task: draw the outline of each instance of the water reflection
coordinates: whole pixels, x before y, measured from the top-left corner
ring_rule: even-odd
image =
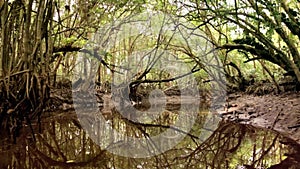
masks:
[[[1,140],[0,155],[0,168],[88,168],[113,168],[117,169],[148,168],[168,168],[172,169],[185,168],[194,168],[198,169],[207,168],[218,168],[222,169],[229,168],[264,168],[299,168],[300,160],[300,146],[292,140],[272,131],[259,129],[246,125],[237,124],[221,121],[215,130],[208,129],[202,130],[209,113],[202,112],[197,114],[196,122],[192,127],[191,132],[175,147],[167,151],[162,154],[147,158],[129,158],[115,155],[104,149],[113,145],[100,146],[95,143],[83,129],[77,120],[76,114],[71,112],[64,112],[64,113],[46,118],[42,124],[42,133],[36,135],[36,142],[31,138],[30,134],[26,133],[26,128],[23,129],[23,134],[18,140],[16,145],[12,144],[5,140]],[[173,111],[167,116],[163,115],[155,121],[152,121],[153,126],[143,126],[125,120],[113,112],[109,114],[115,118],[107,116],[107,121],[113,125],[116,129],[121,130],[129,135],[134,135],[137,137],[145,137],[145,132],[149,135],[155,135],[164,131],[166,126],[170,125],[179,112]],[[111,139],[111,136],[103,136],[98,139]],[[203,134],[208,136],[203,140],[198,138]],[[117,143],[112,146],[117,146]]]
[[[104,110],[101,112],[97,111],[93,111],[93,109],[76,109],[80,122],[85,130],[94,142],[116,155],[128,157],[142,158],[149,157],[162,153],[172,148],[185,138],[187,134],[194,139],[198,139],[198,135],[194,135],[189,132],[193,126],[199,111],[191,109],[191,106],[183,106],[178,110],[171,111],[167,109],[162,112],[159,105],[157,109],[153,108],[142,111],[132,107],[125,107],[122,111],[118,111],[115,109],[111,110],[107,113],[105,113],[105,117],[103,118],[102,114]],[[210,132],[218,122],[217,120],[215,123],[207,123],[211,125],[205,128],[210,128]],[[203,120],[198,120],[197,124],[203,126]]]

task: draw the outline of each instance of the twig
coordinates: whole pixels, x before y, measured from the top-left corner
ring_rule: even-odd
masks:
[[[278,111],[277,115],[272,125],[271,129],[273,129],[276,123],[281,112],[282,111]]]
[[[288,126],[288,129],[299,128],[300,126],[300,124],[299,124],[292,126]]]

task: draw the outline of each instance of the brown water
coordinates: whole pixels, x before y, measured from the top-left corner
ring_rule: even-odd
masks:
[[[200,113],[196,113],[196,117],[189,134],[184,133],[184,128],[170,128],[176,133],[182,133],[186,135],[176,146],[163,152],[164,153],[144,158],[140,158],[126,157],[114,154],[118,148],[123,151],[120,141],[123,137],[111,139],[114,135],[102,130],[95,130],[89,131],[85,130],[77,120],[77,115],[73,112],[60,112],[43,119],[42,126],[42,132],[35,134],[35,141],[28,127],[24,127],[21,136],[17,139],[17,144],[12,144],[8,139],[2,139],[0,150],[0,168],[14,168],[18,169],[27,168],[87,168],[131,169],[136,168],[154,169],[159,168],[177,169],[184,168],[188,169],[193,168],[199,169],[206,168],[218,168],[222,169],[231,168],[272,168],[295,168],[299,168],[300,160],[300,146],[293,141],[273,131],[256,128],[251,126],[232,123],[222,121],[216,117],[204,111]],[[167,111],[162,114],[158,118],[146,121],[148,125],[144,125],[130,121],[120,117],[116,112],[103,112],[106,123],[125,135],[146,138],[160,134],[167,130],[169,125],[175,120],[179,118],[180,113],[185,114],[187,118],[193,112]],[[81,124],[93,123],[92,128],[96,126],[101,128],[101,124],[97,125],[97,118],[95,114],[86,114],[81,120]],[[143,149],[143,151],[156,152],[151,149],[159,149],[159,147],[150,147]],[[172,144],[172,137],[166,139],[164,143]],[[34,130],[38,133],[38,126],[34,124]],[[142,144],[136,143],[137,146],[131,148],[139,148]],[[148,139],[146,143],[152,144],[151,139]]]

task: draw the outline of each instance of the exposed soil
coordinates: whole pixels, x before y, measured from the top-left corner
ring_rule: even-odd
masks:
[[[222,116],[224,118],[231,121],[236,121],[241,123],[252,124],[252,125],[272,129],[278,131],[291,138],[295,140],[300,144],[300,92],[285,92],[287,93],[277,94],[279,95],[271,94],[260,96],[249,95],[239,94],[231,94],[229,97],[229,101],[227,107],[223,112],[219,112]]]

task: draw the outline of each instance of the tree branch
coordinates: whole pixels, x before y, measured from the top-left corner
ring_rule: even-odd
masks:
[[[75,52],[80,50],[82,48],[80,47],[75,46],[75,47],[71,45],[64,45],[66,46],[56,47],[58,46],[54,47],[53,52],[53,53],[64,52]]]

